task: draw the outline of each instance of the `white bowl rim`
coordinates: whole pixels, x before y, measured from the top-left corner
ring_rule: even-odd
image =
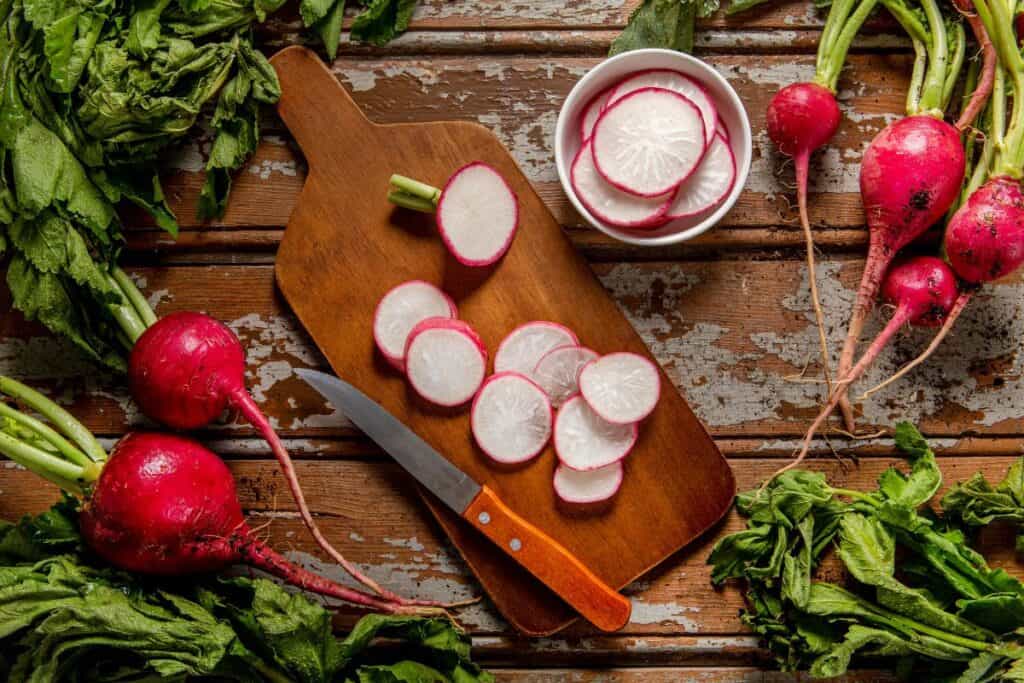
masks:
[[[715,68],[693,55],[663,48],[643,48],[622,53],[606,59],[587,72],[574,86],[564,101],[556,124],[555,141],[556,168],[562,188],[575,208],[586,221],[602,232],[620,241],[638,246],[664,246],[687,241],[702,235],[715,227],[736,204],[747,182],[752,162],[752,129],[746,109],[732,85]],[[733,137],[740,135],[741,157],[746,162],[739,165],[735,185],[729,195],[719,207],[698,224],[677,232],[653,236],[645,236],[634,231],[626,231],[605,223],[592,215],[574,193],[568,171],[573,160],[567,158],[563,143],[572,118],[567,112],[575,109],[589,83],[599,79],[602,71],[617,62],[639,60],[651,56],[665,57],[687,63],[702,73],[707,80],[714,81],[726,95],[729,104],[735,111],[742,125],[742,131],[733,131]],[[636,71],[670,67],[641,64]]]

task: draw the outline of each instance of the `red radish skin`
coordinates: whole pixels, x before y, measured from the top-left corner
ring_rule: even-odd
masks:
[[[896,306],[892,318],[849,372],[838,378],[837,385],[829,401],[807,431],[800,451],[796,459],[772,477],[800,465],[806,457],[813,437],[847,394],[852,383],[857,381],[871,365],[897,332],[906,324],[918,326],[933,327],[942,323],[954,307],[958,299],[957,279],[952,269],[941,259],[928,256],[918,256],[894,265],[887,275],[881,290],[883,301]]]
[[[241,344],[229,328],[212,317],[197,312],[178,312],[163,317],[145,331],[136,342],[130,354],[128,377],[131,394],[146,416],[173,429],[191,430],[210,424],[229,407],[238,410],[268,443],[281,468],[305,525],[320,547],[351,575],[376,593],[391,600],[403,600],[380,586],[360,571],[327,541],[314,520],[306,502],[291,459],[280,439],[247,390],[244,383],[245,357]]]
[[[795,168],[799,214],[805,238],[808,276],[818,332],[823,374],[831,390],[828,341],[825,332],[824,313],[820,303],[816,272],[816,260],[808,208],[809,163],[811,155],[834,137],[841,123],[841,113],[835,95],[830,89],[814,83],[798,83],[783,88],[772,98],[767,111],[767,126],[769,137],[782,153],[793,158]]]
[[[945,238],[945,251],[952,267],[963,280],[973,284],[987,283],[1011,274],[1024,264],[1024,194],[1019,181],[1004,176],[992,179],[970,197],[967,202],[954,216],[947,227]]]
[[[872,308],[887,269],[898,252],[920,236],[945,215],[961,192],[965,171],[965,155],[959,133],[954,127],[928,114],[904,118],[888,126],[874,139],[865,152],[861,167],[861,190],[869,231],[868,255],[840,359],[837,377],[845,377],[849,373],[866,317]],[[847,431],[853,432],[855,428],[853,411],[844,391],[840,403]]]
[[[90,548],[105,560],[122,569],[149,575],[178,576],[216,572],[238,563],[260,569],[302,589],[385,612],[422,613],[424,608],[404,606],[346,587],[297,566],[267,546],[245,522],[230,471],[218,456],[191,439],[174,435],[139,432],[124,437],[114,449],[83,508],[80,520],[83,537]]]
[[[590,99],[579,116],[580,130],[580,139],[581,145],[585,144],[590,138],[592,134],[594,126],[616,87],[612,86],[599,93]]]

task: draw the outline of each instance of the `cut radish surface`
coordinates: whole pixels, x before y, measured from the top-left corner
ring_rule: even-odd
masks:
[[[548,443],[552,432],[553,413],[550,401],[542,389],[526,376],[512,371],[494,375],[487,379],[474,400],[471,417],[471,427],[476,442],[489,457],[500,463],[515,464],[525,462],[537,456]]]
[[[696,215],[716,206],[732,191],[736,178],[736,163],[730,144],[720,135],[716,134],[706,155],[695,173],[678,188],[675,198],[664,217],[674,219]]]
[[[555,348],[567,345],[577,346],[579,341],[575,334],[563,325],[545,321],[534,321],[520,326],[511,332],[500,344],[495,355],[494,364],[495,373],[510,371],[529,376],[545,354]]]
[[[410,333],[405,352],[405,363],[407,377],[414,390],[424,399],[440,406],[451,407],[462,405],[472,399],[482,384],[486,373],[487,353],[481,339],[469,325],[462,321],[443,318],[429,318],[416,325]]]
[[[628,425],[642,420],[654,410],[660,397],[660,376],[654,364],[646,358],[635,353],[621,352],[606,355],[584,367],[579,378],[581,394],[592,409],[604,420],[617,424]]]
[[[559,346],[545,354],[537,364],[531,376],[546,393],[556,408],[560,406],[571,397],[578,393],[578,376],[583,367],[600,356],[591,349],[575,345]]]
[[[611,224],[624,227],[644,227],[657,222],[669,208],[673,197],[673,193],[651,198],[639,197],[625,192],[609,184],[598,172],[594,162],[591,149],[592,141],[587,141],[579,151],[571,169],[571,182],[577,197],[596,218]]]
[[[373,333],[377,347],[389,362],[400,370],[404,370],[404,351],[409,334],[416,325],[425,319],[434,317],[449,318],[457,318],[457,309],[450,297],[437,287],[425,281],[413,280],[394,287],[381,299],[375,311]]]
[[[622,485],[624,468],[621,462],[616,462],[610,465],[590,471],[579,471],[560,464],[555,470],[553,482],[555,492],[558,497],[565,502],[575,504],[591,504],[605,501],[614,496]]]
[[[658,69],[638,72],[621,82],[610,97],[606,106],[610,106],[633,92],[647,88],[660,88],[675,92],[687,98],[699,109],[705,128],[705,140],[709,141],[715,130],[719,119],[716,105],[702,84],[678,71]]]
[[[590,139],[595,125],[613,92],[614,88],[609,88],[595,95],[587,104],[580,116],[580,135],[581,143],[585,143]]]
[[[659,88],[643,88],[624,96],[606,109],[596,124],[592,140],[592,152],[598,172],[611,184],[629,193],[647,197],[659,196],[673,190],[695,170],[703,156],[706,148],[704,124],[698,109],[689,99],[675,92]]]
[[[442,238],[450,252],[460,263],[470,266],[485,266],[493,264],[503,256],[511,244],[518,226],[518,202],[515,194],[501,175],[491,167],[481,162],[474,162],[457,171],[446,184],[438,201],[436,214],[438,227]]]
[[[638,426],[634,424],[626,425],[609,423],[593,411],[582,397],[578,395],[569,399],[557,413],[554,430],[554,444],[560,462],[569,468],[580,471],[591,471],[616,463],[628,455],[635,444],[638,436]]]

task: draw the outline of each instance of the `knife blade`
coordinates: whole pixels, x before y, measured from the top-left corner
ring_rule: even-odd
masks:
[[[508,555],[551,589],[597,627],[606,631],[619,630],[629,621],[631,602],[600,579],[565,548],[512,510],[487,485],[482,485],[457,467],[409,428],[357,388],[338,378],[315,370],[299,369],[295,372],[328,400],[370,438],[389,454],[423,486],[492,541]]]

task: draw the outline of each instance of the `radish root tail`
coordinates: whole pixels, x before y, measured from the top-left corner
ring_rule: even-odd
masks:
[[[817,325],[821,356],[822,368],[829,396],[833,390],[831,378],[828,341],[825,330],[824,312],[821,305],[817,282],[814,240],[809,218],[808,206],[809,152],[803,151],[794,158],[796,174],[799,211],[801,223],[804,232],[806,247],[806,258],[811,297]]]
[[[973,32],[982,52],[983,62],[981,73],[978,83],[968,103],[955,125],[958,130],[963,131],[971,127],[981,113],[994,89],[997,65],[997,54],[995,48],[981,19],[973,9],[973,0],[956,0],[955,4],[959,12],[965,17]]]

